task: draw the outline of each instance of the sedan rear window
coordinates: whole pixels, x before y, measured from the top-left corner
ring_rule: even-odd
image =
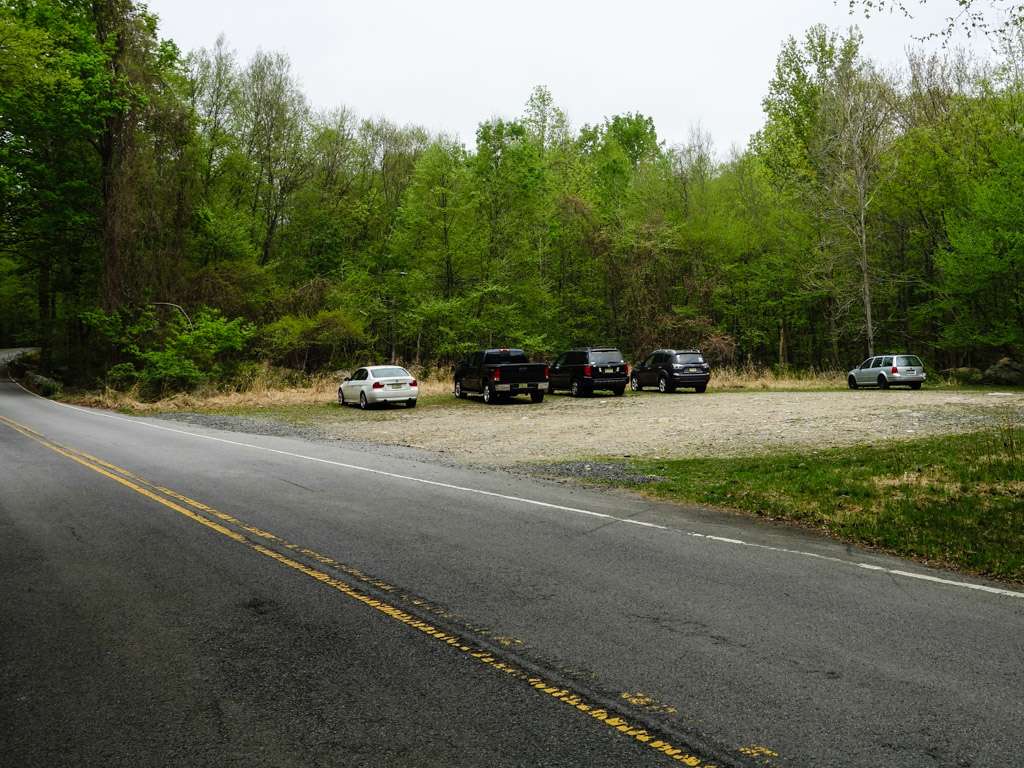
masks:
[[[403,368],[395,366],[396,367],[384,367],[372,370],[372,376],[376,379],[398,377],[408,377],[411,375]]]
[[[622,353],[617,350],[612,350],[608,351],[592,351],[590,355],[590,360],[593,365],[621,365],[624,361]]]
[[[917,367],[923,367],[923,364],[917,356],[898,356],[895,363],[899,367],[904,367],[908,366]]]
[[[523,351],[519,350],[506,350],[508,351],[491,352],[486,353],[484,361],[485,364],[527,363],[529,362],[527,357]]]
[[[673,358],[673,362],[677,364],[700,364],[704,362],[704,359],[702,355],[697,353],[681,353],[675,355]]]

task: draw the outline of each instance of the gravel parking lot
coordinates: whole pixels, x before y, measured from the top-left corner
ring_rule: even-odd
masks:
[[[574,399],[567,396],[550,396],[537,406],[525,399],[487,407],[480,402],[408,411],[396,408],[384,418],[348,419],[320,424],[317,429],[330,438],[409,446],[443,453],[470,464],[505,465],[594,455],[668,457],[741,455],[771,449],[839,446],[969,431],[994,424],[1008,417],[1024,422],[1024,393],[932,391],[861,391],[851,392],[680,393]]]

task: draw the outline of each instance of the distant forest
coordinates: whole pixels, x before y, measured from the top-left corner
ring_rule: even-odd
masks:
[[[444,366],[480,345],[518,346],[540,357],[576,344],[616,344],[633,357],[654,346],[700,347],[719,364],[845,368],[876,351],[914,351],[934,370],[1024,355],[1024,33],[1015,25],[992,37],[1000,52],[983,61],[945,47],[937,53],[912,53],[899,71],[887,71],[865,56],[859,31],[811,27],[802,38],[782,41],[774,72],[751,72],[765,81],[765,122],[746,147],[725,155],[697,128],[683,145],[667,145],[648,116],[628,111],[576,128],[543,85],[528,94],[520,117],[481,121],[472,147],[421,128],[361,117],[344,106],[324,113],[310,107],[284,53],[261,53],[241,62],[225,39],[188,55],[160,36],[156,16],[127,0],[0,0],[0,346],[41,345],[43,367],[69,382],[164,390],[230,382],[265,364],[309,373],[394,358],[411,365]]]

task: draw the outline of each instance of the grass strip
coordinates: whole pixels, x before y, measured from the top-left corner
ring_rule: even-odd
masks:
[[[645,492],[675,500],[729,508],[818,528],[834,536],[937,564],[1011,581],[1024,582],[1024,427],[1010,423],[996,429],[968,434],[801,453],[791,452],[732,458],[659,460],[630,460],[633,476],[654,475],[659,479],[641,486]],[[640,487],[627,479],[614,484]]]

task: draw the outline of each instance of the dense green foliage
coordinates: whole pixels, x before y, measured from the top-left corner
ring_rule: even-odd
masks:
[[[649,117],[629,112],[575,130],[544,87],[535,88],[519,118],[481,122],[473,148],[421,129],[310,108],[283,55],[264,53],[241,63],[223,41],[185,56],[158,35],[156,19],[129,0],[0,0],[0,346],[39,343],[45,367],[72,381],[171,389],[231,378],[244,361],[260,360],[308,371],[390,358],[440,365],[479,345],[518,345],[541,355],[574,343],[616,343],[633,355],[654,345],[701,345],[715,361],[844,368],[876,349],[912,349],[935,369],[1024,354],[1024,54],[1018,40],[1006,35],[1000,59],[977,63],[957,54],[911,56],[905,73],[886,73],[864,58],[856,31],[844,36],[818,27],[782,46],[775,73],[766,73],[765,123],[746,149],[722,158],[699,130],[683,146],[666,146]]]

